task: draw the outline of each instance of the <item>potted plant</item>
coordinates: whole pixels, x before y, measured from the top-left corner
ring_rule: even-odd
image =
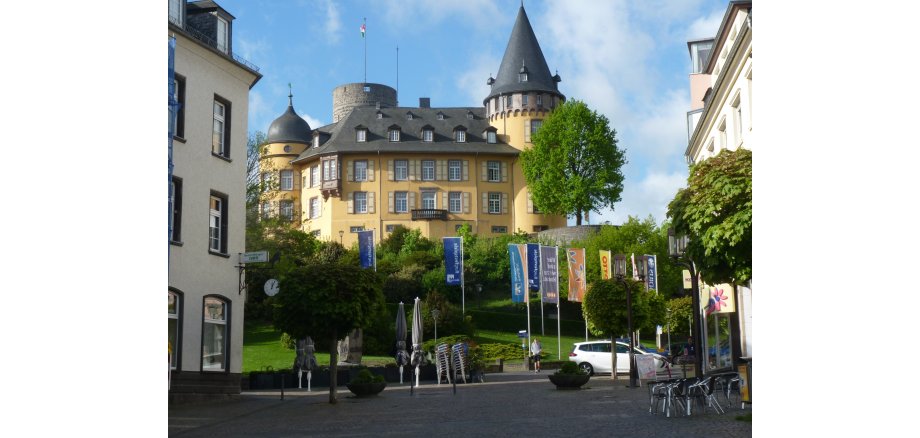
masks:
[[[386,387],[386,383],[384,377],[380,375],[375,375],[366,368],[362,368],[350,382],[346,385],[350,391],[358,397],[363,397],[372,396],[378,394]]]
[[[557,389],[578,389],[583,385],[588,382],[590,376],[579,368],[575,362],[565,362],[556,373],[548,375],[550,381],[556,385]]]

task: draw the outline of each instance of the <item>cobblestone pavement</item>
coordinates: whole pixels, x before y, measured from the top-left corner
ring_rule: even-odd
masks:
[[[410,394],[409,385],[389,383],[385,391],[374,397],[356,399],[344,386],[338,393],[338,404],[328,404],[328,388],[298,389],[285,389],[284,400],[280,400],[280,391],[245,391],[238,400],[174,405],[169,406],[169,435],[185,437],[244,436],[286,437],[323,436],[359,437],[404,435],[408,434],[448,436],[526,436],[631,437],[635,436],[672,437],[751,437],[752,421],[738,421],[735,416],[751,413],[751,404],[743,411],[735,404],[722,415],[710,410],[704,413],[695,405],[694,415],[671,417],[649,414],[648,387],[627,388],[625,379],[614,382],[607,376],[595,376],[580,390],[557,390],[544,373],[517,373],[487,374],[485,383],[456,385],[456,395],[452,385],[424,382]]]

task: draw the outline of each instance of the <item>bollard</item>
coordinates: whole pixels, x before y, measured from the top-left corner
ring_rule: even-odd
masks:
[[[285,380],[285,376],[282,372],[281,377],[281,400],[284,400],[284,394]]]

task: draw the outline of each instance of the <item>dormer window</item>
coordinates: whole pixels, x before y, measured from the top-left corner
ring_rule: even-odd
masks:
[[[528,82],[528,74],[529,72],[525,65],[524,66],[522,61],[522,67],[519,72],[519,82]]]
[[[444,120],[444,114],[442,112],[438,112],[437,115],[437,120]]]
[[[495,128],[491,127],[484,131],[483,132],[483,137],[487,139],[487,143],[493,144],[497,143],[497,131]]]
[[[313,148],[318,148],[319,146],[319,135],[314,135],[312,140],[312,144]]]
[[[425,142],[432,142],[433,140],[433,135],[434,131],[432,127],[426,125],[422,130],[422,140]]]
[[[367,130],[365,127],[359,126],[360,127],[356,127],[356,142],[366,142],[367,140]]]
[[[407,120],[413,120],[413,114],[411,112],[407,112],[406,115]]]
[[[399,126],[393,125],[388,128],[388,135],[389,141],[394,142],[399,142],[400,138],[401,130]]]
[[[467,119],[471,119],[470,120],[474,119],[474,115],[472,111],[468,111],[467,115]]]
[[[379,111],[376,114],[376,118],[378,119],[382,119],[383,117],[383,113]]]
[[[455,141],[458,143],[462,143],[466,142],[466,128],[462,126],[459,126],[454,128],[454,133]]]
[[[217,43],[217,49],[224,53],[228,53],[229,49],[229,25],[228,21],[220,17],[217,17],[217,33],[216,37]]]

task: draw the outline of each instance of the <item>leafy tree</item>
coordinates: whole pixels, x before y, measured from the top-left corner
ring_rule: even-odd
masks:
[[[310,335],[315,339],[327,341],[330,355],[330,370],[329,403],[336,403],[337,349],[337,342],[356,328],[370,326],[383,305],[383,297],[380,278],[373,270],[360,268],[360,265],[329,260],[331,249],[309,264],[289,270],[280,279],[280,291],[276,297],[274,317],[274,326],[298,340]]]
[[[571,99],[555,109],[532,137],[533,147],[523,151],[521,157],[523,170],[534,204],[542,211],[553,214],[575,215],[577,225],[581,225],[583,216],[590,211],[598,211],[619,201],[623,186],[622,166],[626,163],[624,151],[617,147],[616,131],[610,128],[606,117],[592,110],[583,102]]]
[[[628,320],[626,290],[623,282],[613,279],[595,281],[590,284],[585,294],[582,307],[589,331],[600,336],[614,337],[619,334],[628,333]],[[642,283],[628,278],[624,280],[628,284],[631,295],[633,330],[654,330],[656,325],[666,321],[666,307],[663,297],[652,291],[646,292]],[[616,369],[616,361],[615,348],[611,349],[613,369]]]
[[[263,189],[261,180],[260,159],[264,149],[267,144],[267,135],[259,130],[253,133],[249,133],[247,145],[246,191],[247,225],[258,222],[258,207]]]
[[[247,320],[252,319],[271,319],[271,304],[275,297],[268,297],[263,292],[263,285],[270,278],[275,278],[278,272],[297,266],[302,266],[307,264],[322,245],[315,237],[302,231],[291,228],[288,223],[273,218],[260,220],[247,224],[246,251],[268,251],[270,257],[274,262],[270,264],[264,263],[250,264],[246,272],[246,282],[247,288],[245,316]]]
[[[752,275],[752,152],[745,149],[735,151],[723,150],[716,156],[691,166],[687,187],[678,191],[668,207],[668,216],[672,219],[675,232],[691,237],[686,252],[697,266],[705,282],[712,284],[725,283],[740,284],[750,280]]]

